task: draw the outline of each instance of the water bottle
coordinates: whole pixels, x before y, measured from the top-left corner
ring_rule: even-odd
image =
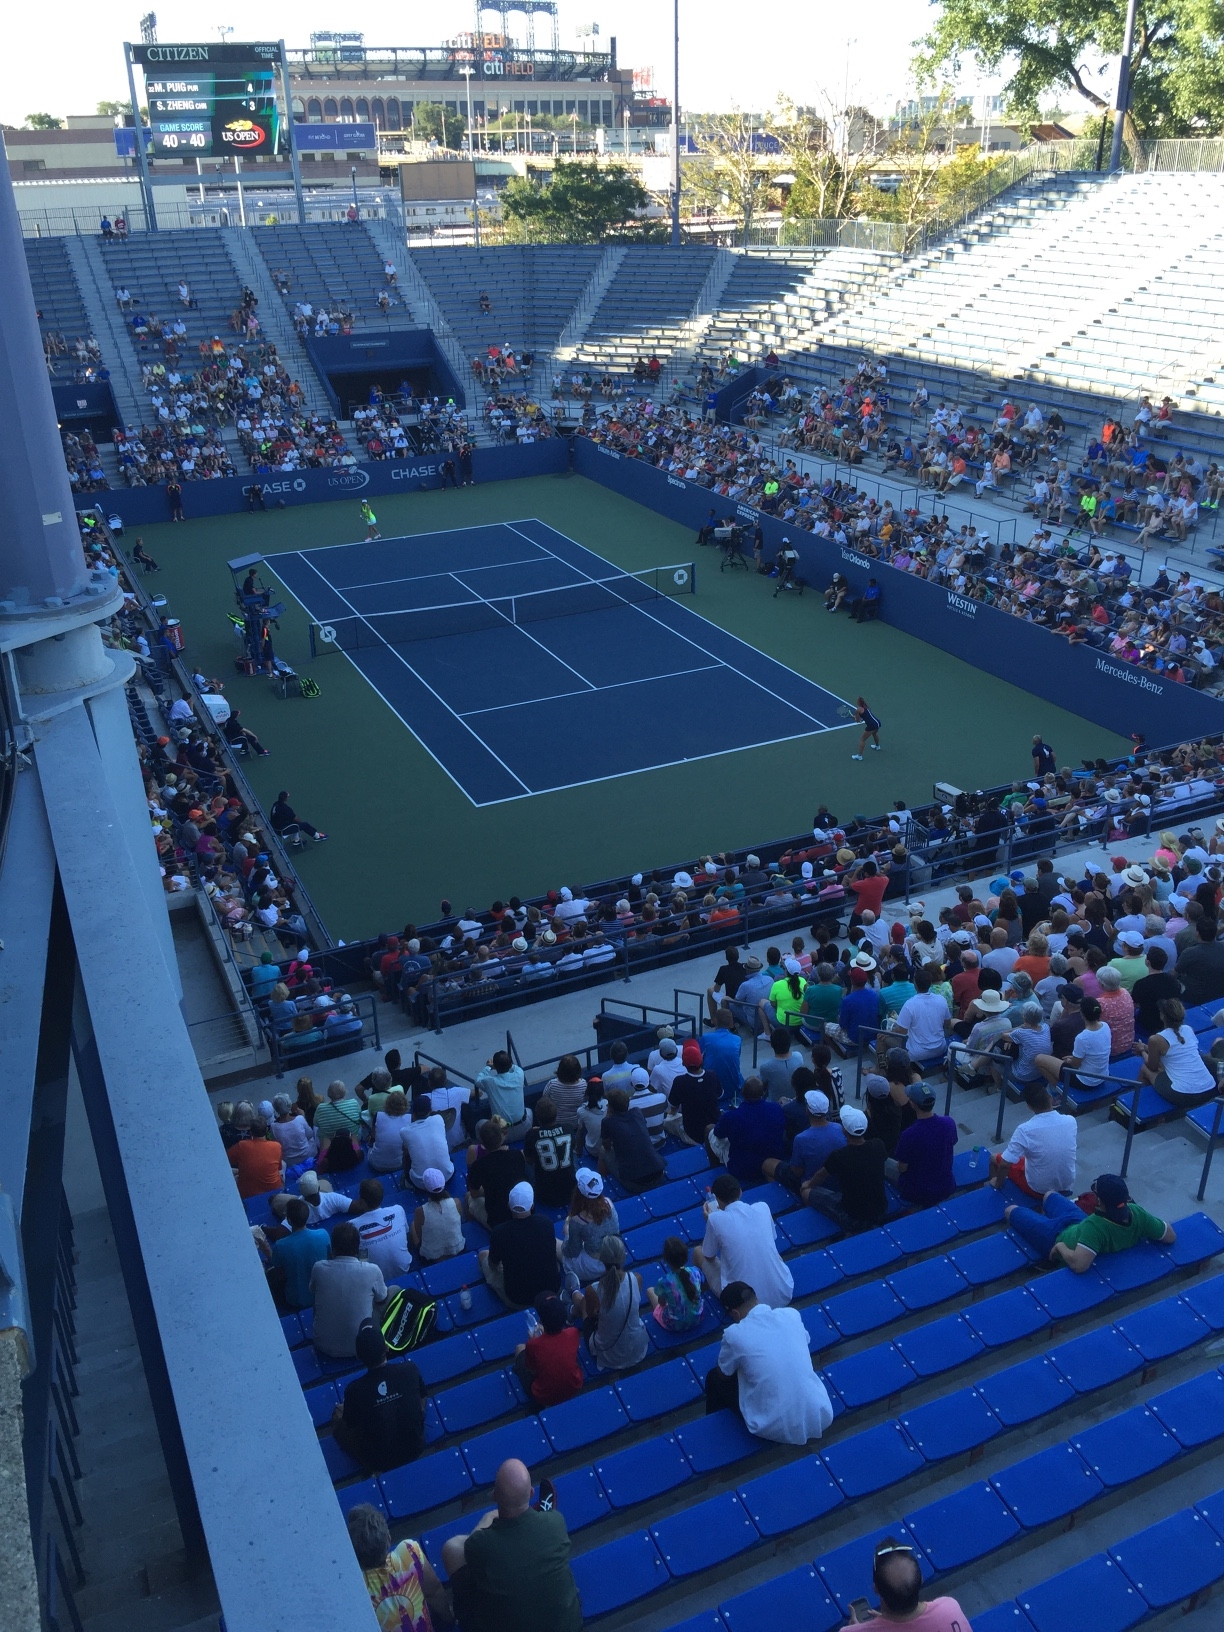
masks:
[[[460,1308],[465,1311],[470,1311],[472,1307],[472,1294],[470,1288],[466,1285],[461,1288],[459,1295]]]
[[[542,1333],[542,1327],[535,1311],[530,1309],[526,1316],[526,1329],[528,1342]]]

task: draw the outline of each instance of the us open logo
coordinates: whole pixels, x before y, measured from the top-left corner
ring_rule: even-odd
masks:
[[[223,126],[220,132],[221,140],[225,145],[246,150],[250,150],[263,145],[267,138],[267,133],[261,126],[249,120],[235,120]]]
[[[326,485],[330,488],[339,488],[347,490],[358,490],[368,485],[370,478],[368,472],[355,470],[338,475],[328,477]]]

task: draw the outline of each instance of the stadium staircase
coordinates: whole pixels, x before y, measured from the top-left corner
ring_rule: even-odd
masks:
[[[90,237],[75,236],[62,239],[66,259],[72,270],[92,334],[97,340],[111,374],[110,382],[120,416],[126,426],[139,426],[145,418],[147,399],[140,379],[139,368],[124,319],[115,302],[115,287],[109,280],[109,271],[102,259],[100,240]],[[118,469],[113,448],[99,448],[112,486]]]
[[[681,253],[664,246],[636,246],[629,248],[598,303],[583,340],[573,348],[572,363],[597,372],[630,373],[636,361],[655,354],[667,370],[670,359],[687,338],[689,321],[697,315],[698,301],[721,252],[709,247],[686,247]]]
[[[307,410],[331,420],[334,411],[308,351],[299,339],[262,256],[248,231],[230,229],[223,233],[223,242],[240,285],[251,287],[259,299],[258,313],[264,335],[276,346],[278,354],[292,376],[302,384]]]
[[[573,355],[573,350],[585,337],[604,294],[627,254],[627,246],[608,246],[604,250],[558,339],[555,355],[558,362],[569,362]]]
[[[316,1355],[309,1311],[282,1322],[341,1507],[371,1501],[387,1513],[394,1536],[417,1536],[439,1571],[442,1545],[487,1509],[495,1468],[510,1455],[554,1479],[571,1534],[587,1626],[714,1632],[831,1632],[870,1588],[870,1553],[885,1534],[914,1546],[932,1588],[960,1596],[977,1632],[1119,1632],[1224,1580],[1224,1496],[1218,1495],[1224,1430],[1224,1277],[1208,1266],[1224,1248],[1224,1231],[1201,1212],[1176,1219],[1177,1242],[1108,1256],[1082,1277],[1033,1263],[1033,1254],[1000,1225],[1008,1195],[984,1186],[985,1153],[968,1149],[955,1157],[956,1194],[939,1207],[910,1213],[896,1200],[885,1226],[848,1238],[776,1184],[746,1194],[769,1205],[795,1284],[794,1297],[836,1414],[822,1441],[797,1449],[756,1440],[732,1412],[704,1416],[701,1385],[716,1356],[723,1316],[708,1294],[698,1331],[674,1337],[647,1320],[652,1351],[632,1372],[601,1375],[583,1349],[588,1386],[570,1403],[532,1411],[510,1365],[525,1317],[507,1313],[483,1284],[476,1256],[486,1232],[466,1223],[469,1252],[401,1279],[439,1299],[437,1337],[414,1355],[429,1389],[426,1454],[409,1466],[367,1478],[330,1437],[330,1416],[354,1368]],[[703,1151],[670,1149],[666,1185],[635,1198],[609,1183],[632,1266],[652,1285],[666,1236],[701,1241],[703,1193],[714,1177]],[[246,1204],[252,1224],[266,1218],[267,1197]],[[356,1192],[363,1170],[344,1176],[343,1189]],[[1189,1624],[1212,1626],[1210,1610]]]
[[[61,335],[70,348],[68,354],[50,357],[52,378],[71,380],[78,364],[71,349],[77,338],[89,338],[93,331],[73,266],[62,238],[29,238],[23,241],[41,335],[52,333]]]

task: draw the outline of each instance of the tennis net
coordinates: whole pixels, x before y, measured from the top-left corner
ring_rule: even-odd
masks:
[[[333,651],[351,651],[380,646],[398,646],[456,635],[475,634],[505,626],[525,626],[545,620],[646,605],[656,600],[695,593],[695,568],[692,562],[623,573],[555,588],[495,598],[449,602],[418,608],[348,616],[311,624],[310,635],[312,657]]]

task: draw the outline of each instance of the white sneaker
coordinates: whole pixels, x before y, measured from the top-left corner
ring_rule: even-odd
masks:
[[[851,755],[853,761],[863,761],[863,755],[855,753]]]
[[[872,750],[876,751],[880,751],[880,744],[872,743],[868,745]]]

